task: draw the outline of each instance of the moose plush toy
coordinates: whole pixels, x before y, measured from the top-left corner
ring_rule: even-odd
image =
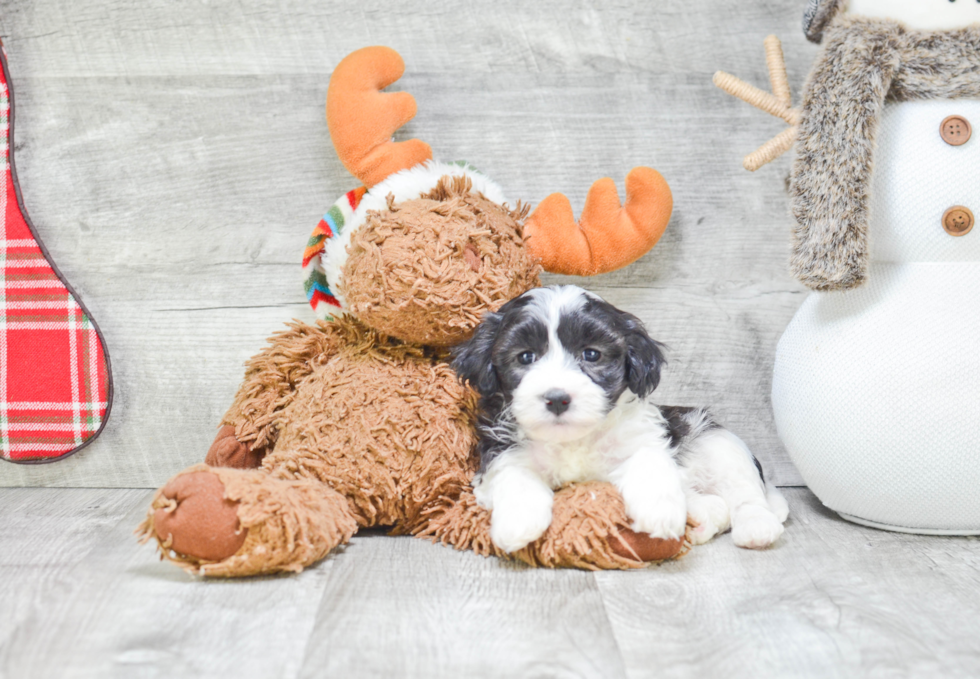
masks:
[[[424,536],[485,555],[502,554],[489,539],[489,513],[477,505],[469,485],[475,470],[475,393],[460,382],[448,363],[448,347],[468,337],[483,315],[536,285],[540,269],[588,276],[622,267],[651,249],[667,226],[672,206],[670,190],[658,172],[640,167],[628,173],[624,207],[610,179],[594,183],[578,225],[566,197],[553,193],[531,214],[519,204],[510,208],[499,186],[468,165],[433,162],[429,146],[418,140],[393,143],[390,136],[416,113],[411,94],[380,92],[400,77],[404,67],[400,55],[386,47],[370,47],[352,53],[336,67],[328,89],[327,120],[334,145],[344,165],[366,186],[341,197],[317,228],[306,252],[307,293],[323,319],[312,325],[294,322],[248,363],[245,378],[203,464],[182,471],[157,492],[141,531],[158,542],[163,556],[195,572],[216,577],[303,570],[364,527],[385,526],[394,533]],[[633,568],[683,552],[684,540],[660,540],[631,531],[621,498],[609,483],[568,486],[555,495],[553,524],[543,537],[512,556],[531,565],[595,568]]]

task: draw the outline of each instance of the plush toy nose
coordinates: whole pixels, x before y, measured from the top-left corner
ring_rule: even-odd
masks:
[[[558,389],[554,389],[543,394],[542,398],[545,400],[547,409],[556,415],[560,415],[568,409],[571,401],[571,397],[568,393]]]

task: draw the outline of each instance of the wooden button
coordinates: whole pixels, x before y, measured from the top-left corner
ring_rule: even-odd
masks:
[[[972,130],[970,123],[964,117],[957,115],[951,115],[944,119],[941,124],[940,129],[941,136],[944,141],[950,145],[955,146],[959,146],[964,144],[971,138]]]
[[[973,214],[969,208],[962,206],[953,206],[944,213],[942,219],[942,225],[946,232],[952,236],[963,236],[970,232],[975,222]]]

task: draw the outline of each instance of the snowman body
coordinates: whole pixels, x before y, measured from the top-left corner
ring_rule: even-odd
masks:
[[[811,135],[803,145],[793,176],[800,190],[793,209],[815,204],[813,194],[861,202],[866,208],[864,234],[838,228],[830,240],[845,263],[859,251],[852,246],[866,236],[867,267],[862,286],[826,285],[832,291],[811,293],[792,320],[777,346],[771,396],[778,433],[805,481],[825,505],[857,523],[901,531],[944,534],[980,534],[980,225],[970,231],[963,227],[980,212],[980,76],[971,46],[980,23],[980,3],[957,0],[812,0],[803,24],[809,38],[819,41],[829,25],[842,27],[812,76],[820,88],[811,94],[837,116],[845,110],[854,132],[835,155],[815,155]],[[924,88],[885,100],[873,141],[861,132],[870,121],[851,92],[864,92],[849,64],[885,44],[904,45],[881,59],[909,59],[903,88]],[[873,148],[870,178],[849,174],[852,149]],[[863,43],[860,31],[891,30],[896,21],[900,30],[888,34],[896,43],[881,42],[880,33]],[[806,228],[828,225],[826,212],[806,213]],[[807,184],[807,177],[822,178],[835,162],[834,184]],[[952,100],[930,93],[954,82],[959,93]],[[801,240],[796,253],[806,252],[813,241]],[[869,88],[879,72],[868,70]],[[852,15],[833,25],[839,15]]]
[[[980,139],[955,147],[940,135],[940,124],[952,114],[980,125],[980,100],[930,100],[887,104],[881,118],[869,210],[870,265],[866,284],[849,291],[811,293],[790,323],[778,345],[773,378],[773,408],[779,434],[804,479],[824,504],[853,521],[897,530],[980,535],[980,227],[962,236],[952,236],[943,228],[943,216],[952,206],[965,206],[980,215]]]

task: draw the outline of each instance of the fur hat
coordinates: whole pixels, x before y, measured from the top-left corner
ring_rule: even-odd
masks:
[[[804,33],[808,40],[815,43],[821,43],[824,29],[841,8],[843,4],[842,0],[809,0],[803,18],[803,27]]]

